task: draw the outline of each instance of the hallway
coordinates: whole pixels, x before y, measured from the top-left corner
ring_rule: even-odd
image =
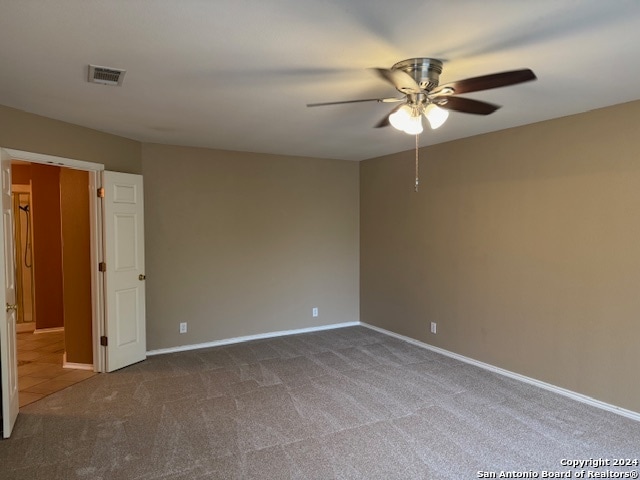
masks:
[[[30,404],[50,394],[58,391],[92,376],[97,374],[93,371],[68,369],[62,367],[64,351],[64,331],[55,331],[35,334],[30,332],[17,334],[17,347],[19,398],[20,407]]]

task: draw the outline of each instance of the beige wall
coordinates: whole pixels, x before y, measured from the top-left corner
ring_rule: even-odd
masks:
[[[210,150],[145,144],[143,148],[143,172],[145,184],[145,223],[147,294],[147,343],[149,350],[275,331],[358,321],[358,234],[358,163],[352,162]],[[188,320],[188,334],[178,334],[178,323]],[[312,307],[319,307],[319,318],[311,318]]]
[[[637,380],[640,315],[640,101],[578,115],[443,144],[421,150],[422,189],[418,194],[413,192],[413,151],[361,162],[361,320],[488,363],[636,411],[640,411],[640,384]],[[438,322],[438,335],[428,334],[430,321]],[[456,128],[452,116],[449,128]]]
[[[0,146],[8,148],[103,164],[109,170],[133,173],[141,173],[141,144],[135,141],[83,127],[36,115],[0,105]]]
[[[635,344],[640,336],[640,222],[639,102],[435,146],[422,151],[422,190],[413,193],[413,151],[367,161],[357,163],[149,145],[0,106],[0,146],[101,163],[109,169],[145,175],[148,347],[154,349],[252,334],[358,320],[359,273],[360,277],[360,319],[437,346],[640,412],[640,385],[631,377],[638,367]],[[178,335],[178,322],[189,321],[189,333]],[[438,322],[438,335],[427,334],[430,321]],[[360,240],[358,230],[358,174],[360,178]],[[318,305],[321,317],[311,319],[310,308]]]

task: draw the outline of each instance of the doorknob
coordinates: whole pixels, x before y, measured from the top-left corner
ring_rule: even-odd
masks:
[[[140,274],[139,277],[138,277],[140,281],[144,281],[146,279],[146,275],[142,274]]]
[[[8,312],[12,310],[17,311],[18,307],[18,305],[16,304],[11,305],[7,303],[6,304],[6,312]]]

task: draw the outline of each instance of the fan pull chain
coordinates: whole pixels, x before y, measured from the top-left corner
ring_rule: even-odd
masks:
[[[415,137],[415,186],[415,192],[419,192],[419,149],[418,144],[419,146],[419,134],[416,134]]]

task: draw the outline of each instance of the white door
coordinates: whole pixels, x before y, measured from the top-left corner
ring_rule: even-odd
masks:
[[[0,314],[0,349],[2,401],[2,429],[4,439],[9,437],[15,423],[19,409],[16,342],[16,302],[14,252],[14,232],[11,193],[11,160],[7,152],[0,148],[1,188],[1,206],[3,218],[0,227],[0,284],[0,308],[6,308],[6,313]]]
[[[104,233],[105,289],[105,338],[102,344],[106,343],[106,370],[110,372],[146,359],[144,248],[143,195],[142,176],[138,175],[104,171],[103,176],[104,197],[103,202]]]

